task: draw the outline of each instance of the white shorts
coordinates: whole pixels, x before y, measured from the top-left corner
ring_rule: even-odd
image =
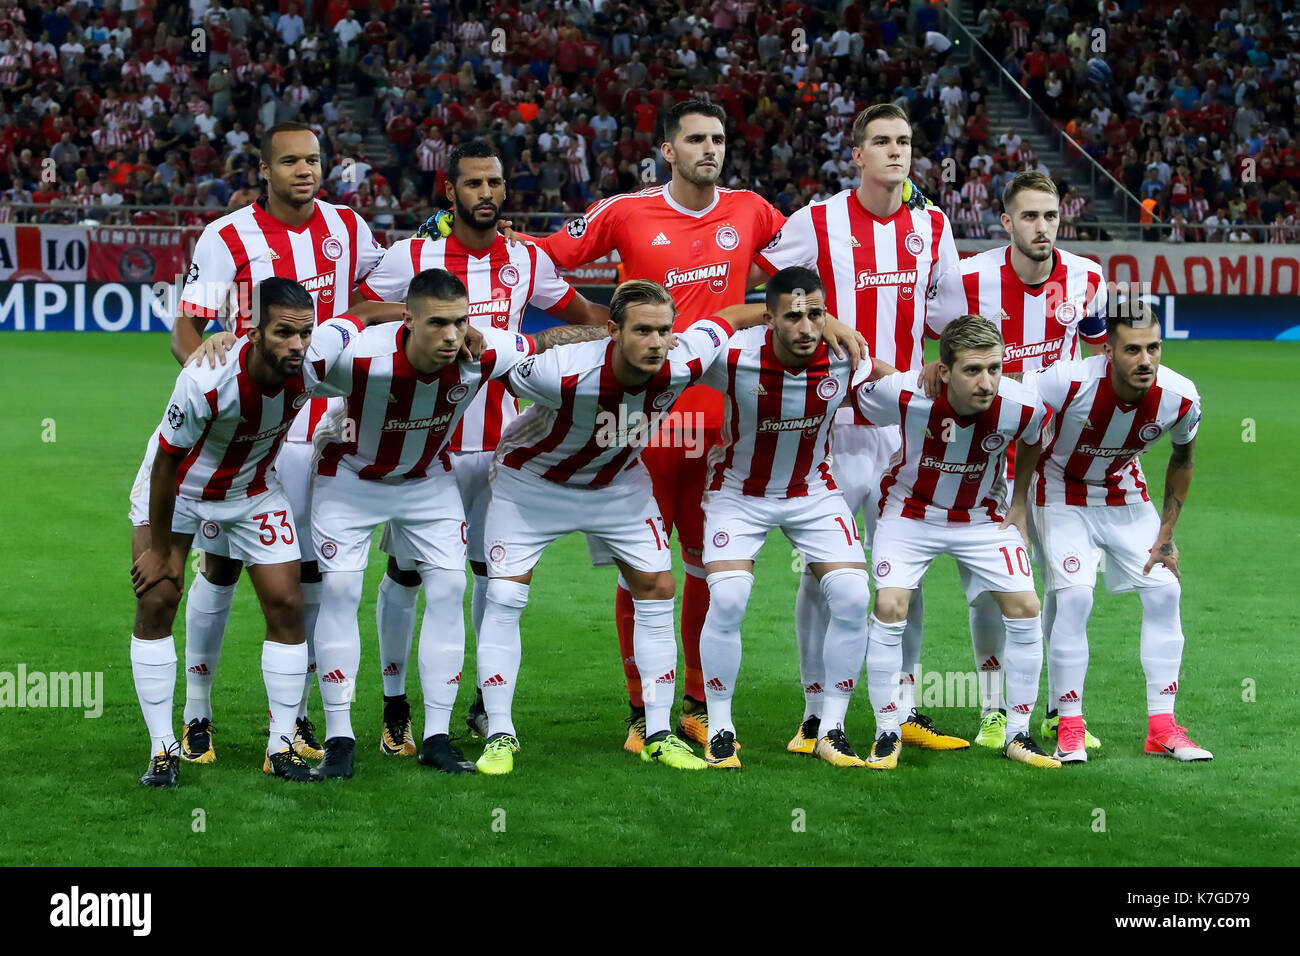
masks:
[[[1098,567],[1103,552],[1107,558],[1104,570],[1107,592],[1116,593],[1161,586],[1178,580],[1167,567],[1159,563],[1144,577],[1142,570],[1150,556],[1150,547],[1159,535],[1160,519],[1152,502],[1118,506],[1078,506],[1054,504],[1031,508],[1031,520],[1036,533],[1036,545],[1045,575],[1045,586],[1052,590],[1075,586],[1095,587]]]
[[[595,489],[552,482],[532,474],[498,465],[494,470],[485,530],[489,574],[494,577],[513,577],[532,571],[548,544],[568,533],[580,530],[600,540],[615,557],[636,570],[651,573],[671,570],[671,552],[666,529],[653,495],[651,479],[643,464],[622,474],[608,486]]]
[[[146,527],[150,525],[149,513],[151,477],[152,468],[157,454],[159,431],[155,430],[148,442],[142,463],[138,470],[130,493],[128,516],[132,527]]]
[[[941,554],[950,554],[965,572],[962,577],[967,600],[972,603],[984,591],[1015,593],[1035,590],[1028,550],[1015,527],[1000,531],[998,525],[990,522],[966,525],[943,525],[888,515],[879,521],[872,546],[872,575],[877,588],[917,589],[932,561]]]
[[[298,537],[289,501],[282,488],[272,483],[266,492],[252,497],[233,498],[223,501],[204,501],[177,496],[172,523],[173,533],[194,535],[193,546],[207,553],[236,559],[248,565],[275,565],[300,560]]]
[[[395,483],[363,479],[344,467],[334,476],[314,476],[312,486],[312,542],[321,571],[358,571],[366,568],[373,530],[385,522],[385,548],[390,555],[409,564],[420,562],[440,569],[463,570],[466,559],[467,528],[456,482],[449,472],[439,470],[424,478]]]
[[[860,510],[863,514],[868,547],[874,536],[877,521],[881,479],[888,467],[893,454],[901,448],[901,431],[898,425],[880,426],[867,426],[836,422],[832,428],[831,472],[837,485],[843,494],[851,513],[856,515]]]
[[[310,500],[310,490],[313,467],[313,447],[310,443],[285,441],[273,464],[273,470],[290,502],[296,526],[300,528],[309,528],[311,515]]]
[[[490,473],[495,453],[490,451],[451,453],[450,459],[468,527],[468,559],[473,562],[486,562],[483,542],[486,514],[491,495]]]
[[[855,520],[842,494],[834,492],[796,498],[765,498],[745,496],[725,491],[707,492],[704,499],[705,528],[703,561],[707,565],[716,561],[753,560],[761,549],[770,530],[779,527],[808,563],[865,563],[865,556]]]

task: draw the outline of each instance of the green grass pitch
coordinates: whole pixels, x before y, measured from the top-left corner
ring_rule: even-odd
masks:
[[[1300,682],[1295,593],[1300,445],[1294,399],[1299,346],[1285,343],[1170,342],[1165,360],[1197,382],[1205,401],[1191,497],[1179,528],[1187,641],[1179,699],[1179,717],[1217,757],[1210,765],[1184,765],[1142,755],[1145,717],[1136,596],[1096,597],[1087,717],[1105,747],[1087,766],[1035,772],[990,752],[906,752],[896,773],[842,772],[783,750],[803,711],[791,622],[796,581],[789,546],[775,534],[760,558],[735,709],[745,769],[738,773],[673,773],[622,753],[625,702],[612,621],[613,572],[590,569],[579,535],[553,545],[539,567],[523,623],[524,653],[516,713],[523,749],[509,778],[449,778],[379,753],[380,683],[374,627],[374,597],[382,562],[372,559],[361,614],[364,656],[354,719],[359,736],[356,779],[298,788],[260,773],[266,703],[259,667],[262,625],[250,585],[241,582],[214,695],[217,764],[183,767],[180,788],[158,793],[137,785],[149,748],[130,675],[128,644],[132,614],[126,497],[150,430],[161,414],[176,371],[162,335],[6,334],[0,340],[3,566],[0,672],[102,671],[106,701],[98,720],[71,709],[0,709],[0,802],[6,822],[0,865],[476,864],[1081,865],[1295,864],[1300,831],[1294,811],[1296,756],[1290,736]],[[940,559],[926,581],[927,637],[924,671],[971,671],[966,615],[951,559]],[[930,709],[939,726],[973,736],[978,718],[973,706]],[[863,688],[850,712],[849,737],[865,748],[872,726]],[[1154,494],[1161,492],[1167,442],[1144,463]],[[415,714],[423,715],[414,663],[408,679]],[[470,702],[467,686],[458,701],[453,730]],[[177,730],[185,687],[177,676]]]

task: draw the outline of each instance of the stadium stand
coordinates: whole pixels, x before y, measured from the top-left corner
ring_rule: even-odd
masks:
[[[997,238],[1000,191],[1018,169],[1041,168],[1056,175],[1064,203],[1064,238],[1104,238],[1095,206],[1069,183],[1070,169],[1046,167],[1021,129],[993,127],[988,80],[950,30],[945,6],[920,2],[623,2],[417,3],[404,0],[277,0],[268,7],[245,0],[97,0],[63,4],[0,0],[0,186],[0,221],[125,223],[199,226],[259,195],[257,145],[262,129],[290,118],[311,124],[320,134],[326,171],[323,197],[358,208],[381,231],[409,231],[439,206],[444,160],[458,141],[486,137],[501,150],[511,187],[510,211],[543,232],[602,197],[667,177],[654,141],[657,112],[664,103],[699,95],[721,103],[728,114],[728,183],[758,190],[786,213],[856,183],[847,134],[855,112],[882,99],[904,104],[915,122],[914,180],[951,214],[960,236]],[[1300,142],[1292,142],[1300,67],[1300,18],[1282,2],[1186,2],[990,0],[966,14],[980,42],[1059,127],[1139,200],[1153,199],[1165,241],[1300,241]]]

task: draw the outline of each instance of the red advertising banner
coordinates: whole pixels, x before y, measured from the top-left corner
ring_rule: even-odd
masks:
[[[88,281],[139,283],[174,282],[185,273],[188,253],[185,237],[180,230],[121,227],[98,227],[90,230]]]

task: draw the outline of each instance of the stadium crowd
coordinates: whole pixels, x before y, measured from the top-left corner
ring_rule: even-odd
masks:
[[[263,129],[290,119],[309,123],[321,137],[327,174],[322,197],[362,210],[377,231],[413,228],[434,210],[446,159],[456,144],[480,136],[494,143],[506,163],[512,213],[556,214],[532,226],[545,233],[595,200],[668,177],[654,138],[657,112],[665,103],[698,96],[720,103],[728,115],[727,183],[759,191],[784,213],[858,184],[846,133],[855,113],[872,102],[893,100],[914,118],[916,182],[949,213],[960,237],[1000,239],[1001,192],[1016,172],[1027,168],[1055,174],[1062,198],[1062,239],[1105,238],[1096,220],[1108,218],[1071,185],[1069,169],[1048,169],[1017,128],[992,129],[985,77],[953,56],[953,35],[936,5],[904,0],[793,2],[718,0],[702,4],[603,2],[448,3],[401,0],[276,0],[96,0],[65,3],[0,0],[0,169],[0,220],[74,222],[92,213],[100,221],[127,222],[118,205],[157,207],[130,213],[133,223],[201,225],[259,195],[257,142]],[[989,0],[975,19],[980,40],[1064,131],[1144,203],[1143,217],[1170,221],[1165,241],[1300,241],[1300,143],[1292,143],[1300,68],[1300,19],[1278,0],[1217,9],[1218,2],[1165,3]]]

